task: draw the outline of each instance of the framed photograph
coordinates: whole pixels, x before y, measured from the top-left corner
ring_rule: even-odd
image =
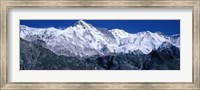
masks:
[[[0,0],[1,24],[0,37],[0,66],[1,90],[18,89],[23,90],[36,89],[93,89],[143,89],[165,89],[169,90],[176,89],[183,89],[200,90],[199,74],[200,68],[199,54],[200,50],[199,46],[200,4],[200,0],[145,0],[141,1],[137,0],[99,0],[95,1],[91,0],[78,0],[74,1],[70,0],[35,0],[31,1],[17,0]]]

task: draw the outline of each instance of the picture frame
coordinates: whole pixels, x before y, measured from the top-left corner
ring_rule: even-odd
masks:
[[[199,76],[200,68],[200,63],[199,59],[200,49],[199,43],[200,39],[199,35],[200,31],[200,17],[199,19],[200,13],[200,1],[198,0],[113,0],[115,1],[109,0],[85,0],[87,1],[81,0],[74,0],[76,1],[70,0],[34,0],[30,1],[26,0],[1,0],[0,3],[0,8],[1,6],[0,13],[1,20],[0,37],[0,51],[1,49],[0,58],[0,82],[1,82],[0,86],[1,90],[18,89],[22,90],[22,89],[26,90],[31,89],[93,89],[147,89],[166,89],[170,90],[175,89],[181,89],[200,90],[200,80]],[[9,52],[8,29],[8,14],[9,16],[8,10],[11,8],[72,8],[70,7],[88,8],[86,7],[95,8],[113,8],[117,7],[124,8],[137,8],[141,7],[146,8],[185,8],[189,7],[193,9],[192,14],[193,15],[192,26],[193,30],[192,31],[193,36],[192,39],[192,74],[192,81],[191,83],[181,82],[62,82],[8,82],[8,78],[9,74],[8,70],[9,56]]]

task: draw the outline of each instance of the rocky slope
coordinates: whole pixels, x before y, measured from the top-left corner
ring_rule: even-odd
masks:
[[[30,42],[23,39],[20,39],[20,70],[179,70],[180,68],[180,61],[179,57],[180,53],[179,48],[174,46],[171,44],[167,42],[165,42],[160,46],[158,50],[153,51],[148,54],[143,54],[142,51],[138,50],[134,51],[133,52],[124,54],[125,53],[114,53],[107,55],[103,56],[99,55],[95,55],[90,57],[84,57],[86,58],[80,57],[75,57],[60,55],[58,55],[51,51],[41,46]]]

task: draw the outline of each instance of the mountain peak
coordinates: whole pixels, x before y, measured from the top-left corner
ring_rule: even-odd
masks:
[[[174,34],[169,37],[176,37],[177,38],[178,37],[179,39],[180,35],[181,34]]]
[[[165,34],[159,31],[155,32],[159,35],[163,35]]]
[[[136,34],[149,34],[153,32],[151,32],[147,30],[148,31],[139,32]]]
[[[144,33],[149,35],[153,32],[151,32],[147,30],[147,31],[144,32]]]
[[[85,21],[81,20],[79,20],[73,25],[75,26],[79,25],[84,26],[88,26],[88,25]]]
[[[74,24],[84,24],[87,23],[82,20],[79,20]]]
[[[152,33],[151,32],[147,30],[146,32],[148,33]]]
[[[91,25],[82,20],[78,20],[74,25],[75,27],[79,27],[85,29],[91,29],[95,28]]]

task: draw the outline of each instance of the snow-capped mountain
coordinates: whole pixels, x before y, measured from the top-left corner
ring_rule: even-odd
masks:
[[[97,28],[81,20],[80,20],[73,25],[63,30],[57,29],[52,27],[48,28],[34,28],[23,25],[20,25],[20,37],[26,40],[34,43],[39,44],[48,49],[54,52],[59,55],[72,56],[77,55],[82,57],[83,56],[102,55],[106,55],[110,53],[121,53],[119,52],[125,53],[132,52],[138,50],[142,51],[145,55],[149,53],[153,50],[158,48],[163,42],[168,42],[172,44],[177,47],[179,47],[180,41],[180,36],[178,35],[167,36],[159,33],[153,33],[149,31],[134,33],[136,34],[126,32],[126,31],[119,29],[106,30],[106,29]]]

